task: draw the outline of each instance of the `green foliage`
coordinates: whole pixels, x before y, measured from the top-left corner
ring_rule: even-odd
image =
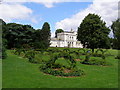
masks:
[[[57,29],[55,33],[55,38],[57,38],[57,33],[65,32],[61,29]]]
[[[120,60],[113,58],[118,54],[118,50],[114,50],[110,49],[107,51],[107,54],[109,50],[110,54],[115,56],[106,57],[106,61],[107,60],[113,65],[109,66],[102,66],[92,65],[79,64],[79,62],[77,62],[77,67],[85,71],[85,75],[78,77],[70,76],[72,77],[57,77],[52,75],[46,74],[41,72],[39,68],[42,64],[32,64],[27,61],[27,59],[23,58],[18,58],[20,57],[12,54],[14,53],[11,53],[11,50],[7,50],[8,56],[5,60],[2,61],[2,71],[3,73],[2,78],[3,88],[37,88],[66,88],[86,88],[86,86],[89,88],[117,88],[118,86],[118,61]],[[45,60],[48,59],[46,55],[43,56],[43,57]],[[78,49],[70,48],[70,50],[76,50]],[[94,57],[97,59],[98,61],[98,57]],[[59,48],[60,50],[64,48]],[[31,82],[33,82],[32,84],[31,86]],[[65,68],[62,69],[65,70]],[[96,82],[100,81],[99,82],[99,83]],[[19,81],[19,85],[18,83]]]
[[[98,57],[102,57],[100,58],[105,59],[106,58],[106,54],[105,53],[109,50],[105,49],[107,50],[100,49],[97,49],[95,53],[92,53],[93,56]]]
[[[93,65],[101,65],[105,66],[106,65],[110,65],[110,63],[109,63],[104,59],[106,59],[106,55],[104,54],[109,50],[105,49],[107,50],[100,49],[97,49],[95,53],[87,53],[85,59],[82,63],[84,64]],[[96,57],[100,57],[98,58],[96,60]],[[94,56],[94,57],[93,58],[93,56]]]
[[[51,55],[51,57],[49,61],[44,65],[41,66],[40,69],[42,71],[45,73],[57,76],[79,76],[83,75],[83,71],[81,70],[77,70],[76,65],[76,63],[73,56],[70,54],[69,55],[69,50],[68,49],[64,49],[63,52],[59,53],[53,53],[53,55]],[[70,64],[69,68],[68,66],[65,66],[61,64],[56,63],[58,64],[54,63],[56,62],[57,59],[58,61],[58,58],[65,58],[63,59],[68,60],[71,62],[67,64]],[[66,72],[65,74],[64,70],[71,71],[67,73]],[[53,70],[55,69],[61,69],[59,70]]]
[[[50,39],[51,35],[50,31],[50,27],[49,23],[45,22],[43,25],[41,32],[41,37],[42,35],[41,40],[42,38],[41,44],[45,46],[43,48],[47,49],[49,47],[50,43]]]
[[[19,48],[15,50],[17,51],[14,52],[15,55],[20,55],[23,51],[24,50]]]
[[[44,51],[46,48],[45,44],[44,46],[45,42],[43,39],[44,34],[45,35],[42,30],[38,29],[39,30],[35,30],[33,40],[33,45],[35,49],[40,49]]]
[[[78,49],[78,52],[82,54],[80,55],[86,55],[87,51],[83,48]]]
[[[102,54],[104,54],[109,50],[107,49],[105,50],[101,49],[97,49],[96,52],[97,54],[100,50]]]
[[[3,59],[7,58],[6,47],[7,40],[3,38],[2,39],[2,48],[0,48],[1,52],[2,51],[2,59]],[[1,50],[1,49],[2,49],[2,50]]]
[[[94,56],[93,58],[92,56],[87,54],[84,61],[80,62],[83,64],[94,65],[104,65],[102,66],[112,65],[105,60],[105,56],[103,55],[100,57],[103,59],[97,58],[97,60]]]
[[[42,29],[35,30],[32,26],[28,25],[25,25],[13,23],[8,23],[7,25],[4,21],[5,27],[3,24],[3,29],[4,27],[3,31],[4,35],[3,33],[4,38],[8,41],[7,43],[7,47],[8,49],[15,48],[20,48],[27,43],[29,46],[35,49],[42,49],[43,51],[47,49],[49,47],[50,43],[50,35],[51,37],[50,31],[50,27],[48,23],[46,21],[44,24],[42,28]]]
[[[2,56],[0,56],[0,58],[4,59],[7,58],[6,48],[7,46],[7,39],[5,39],[5,34],[6,36],[5,32],[7,31],[6,23],[1,19],[0,20],[0,53]],[[2,29],[2,30],[1,31],[1,29]],[[1,54],[1,53],[2,53],[3,54]]]
[[[34,50],[30,50],[26,52],[25,57],[26,57],[30,60],[28,61],[32,63],[37,63],[36,59],[35,61],[35,56],[36,52]]]
[[[71,49],[65,48],[67,49],[63,49],[63,52],[68,52],[69,54],[70,50]]]
[[[119,55],[114,58],[116,59],[120,59],[120,56]]]
[[[85,62],[89,62],[91,56],[89,55],[91,54],[87,54],[85,58]]]
[[[54,53],[62,52],[63,51],[56,48],[49,48],[46,50],[50,55]]]
[[[3,46],[2,49],[2,59],[8,58],[7,57],[6,48]]]
[[[67,77],[72,76],[80,76],[86,74],[81,70],[76,70],[78,69],[71,70],[71,72],[66,73],[62,70],[55,70],[51,68],[49,68],[45,65],[41,65],[43,66],[40,66],[40,70],[45,73],[48,74],[50,74],[56,76],[63,76]],[[68,70],[69,70],[69,69],[68,68]]]
[[[104,59],[90,59],[89,61],[85,61],[81,62],[84,64],[93,65],[101,65],[105,66],[112,65],[109,63]]]
[[[50,30],[50,26],[46,21],[43,25],[42,29],[35,30],[33,40],[33,45],[35,49],[42,49],[40,50],[44,51],[49,47],[50,43],[50,37],[51,35]]]
[[[108,48],[111,46],[109,46],[110,44],[108,35],[110,31],[110,29],[109,29],[105,26],[105,22],[102,21],[98,15],[92,14],[88,14],[82,22],[78,28],[78,34],[77,39],[82,43],[84,47],[91,48],[92,50],[92,52],[94,52],[94,48]]]
[[[116,55],[115,59],[120,59],[120,51],[119,49],[117,56]]]
[[[28,44],[23,44],[22,48],[26,50],[28,50],[32,47]]]
[[[111,26],[112,29],[114,34],[114,38],[113,41],[114,39],[113,43],[113,47],[119,50],[120,50],[120,20],[119,17],[116,21],[115,20]]]
[[[8,41],[7,45],[9,46],[7,48],[11,49],[12,48],[19,48],[23,46],[21,45],[28,43],[26,44],[30,44],[32,41],[33,34],[34,30],[33,27],[32,27],[29,25],[25,25],[13,23],[9,23],[6,25],[7,29],[5,33],[6,34],[5,37]]]
[[[37,51],[31,50],[27,50],[22,48],[22,49],[19,48],[15,50],[14,53],[16,55],[22,56],[21,55],[22,53],[24,58],[28,58],[29,60],[29,62],[34,63],[38,63],[36,59],[35,60],[35,55],[40,53]]]

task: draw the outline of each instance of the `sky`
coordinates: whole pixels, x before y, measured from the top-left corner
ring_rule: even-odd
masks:
[[[110,27],[113,21],[115,21],[118,17],[118,10],[119,12],[118,5],[118,0],[96,0],[74,0],[74,3],[73,0],[2,0],[0,3],[0,18],[4,20],[5,22],[10,23],[14,23],[12,22],[23,24],[28,24],[32,26],[36,29],[41,29],[44,22],[48,22],[50,25],[52,38],[55,34],[55,30],[58,29],[62,29],[66,31],[70,31],[72,29],[76,31],[83,19],[90,13],[94,13],[99,15],[104,22],[105,20],[107,28],[108,27]],[[113,37],[112,31],[110,34],[111,37]]]

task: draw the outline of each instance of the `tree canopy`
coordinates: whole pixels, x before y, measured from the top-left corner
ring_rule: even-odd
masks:
[[[46,47],[42,47],[45,49],[49,47],[50,43],[51,34],[50,31],[50,24],[49,26],[48,22],[45,22],[42,27],[41,32],[41,36],[42,42],[41,40],[41,45],[44,45]]]
[[[113,31],[114,37],[114,41],[113,44],[117,47],[115,48],[120,50],[120,19],[119,17],[116,21],[115,20],[111,26],[111,27]]]
[[[55,33],[55,38],[57,38],[57,33],[65,32],[61,29],[57,29]]]
[[[15,48],[21,48],[26,44],[35,49],[45,49],[49,47],[50,43],[50,26],[46,21],[44,24],[42,28],[43,29],[39,29],[35,30],[31,25],[25,25],[14,23],[8,23],[6,24],[3,20],[3,35],[5,40],[6,38],[7,42],[6,44],[8,49]]]
[[[32,27],[29,25],[25,25],[13,23],[9,23],[5,26],[7,27],[6,33],[5,31],[6,35],[5,37],[8,41],[8,44],[7,42],[9,50],[11,48],[20,48],[21,46],[22,45],[28,43],[26,44],[30,44],[30,43],[32,39],[33,38],[31,38],[34,31],[33,27]]]
[[[2,19],[0,19],[0,31],[1,33],[0,33],[0,55],[2,55],[2,56],[0,56],[0,58],[5,59],[7,57],[7,53],[6,53],[6,46],[7,44],[6,44],[7,43],[7,39],[5,39],[5,36],[6,34],[4,33],[7,30],[6,23]],[[1,52],[2,51],[2,52]],[[2,54],[1,54],[2,53]]]
[[[78,29],[77,33],[78,31],[77,39],[82,43],[84,47],[89,48],[91,48],[94,53],[94,49],[97,48],[109,48],[110,46],[109,38],[108,35],[110,31],[110,29],[105,26],[106,23],[105,22],[101,20],[101,17],[95,14],[88,14],[84,19],[78,28]]]

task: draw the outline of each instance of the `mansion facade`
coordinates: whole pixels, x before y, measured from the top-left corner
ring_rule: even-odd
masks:
[[[72,30],[70,31],[66,31],[59,33],[57,33],[57,38],[51,38],[50,44],[51,43],[50,47],[65,47],[78,48],[83,48],[83,46],[80,41],[77,40],[77,32],[76,32]]]

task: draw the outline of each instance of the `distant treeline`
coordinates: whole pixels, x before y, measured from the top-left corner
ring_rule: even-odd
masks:
[[[26,44],[33,48],[38,49],[38,48],[41,49],[45,49],[49,47],[50,43],[50,39],[51,35],[50,30],[50,25],[46,22],[43,24],[42,29],[38,29],[36,30],[30,25],[25,25],[14,23],[9,23],[7,24],[2,20],[1,19],[2,23],[2,29],[3,33],[2,37],[3,39],[3,43],[4,41],[7,49],[16,48],[20,48],[24,45]]]
[[[6,56],[5,49],[19,48],[23,48],[24,46],[28,46],[30,48],[35,49],[39,49],[43,50],[47,49],[50,45],[51,32],[49,23],[47,22],[44,23],[41,29],[35,29],[30,25],[26,25],[14,23],[7,23],[1,19],[0,20],[0,26],[3,28],[0,28],[2,32],[2,56],[0,57],[5,58]],[[85,18],[82,22],[78,28],[78,34],[77,39],[80,40],[84,47],[93,49],[94,50],[96,48],[109,48],[116,49],[120,50],[120,20],[119,18],[115,21],[112,23],[111,28],[113,32],[114,36],[114,38],[112,38],[108,37],[109,31],[110,33],[109,27],[108,29],[105,25],[105,22],[101,21],[99,16],[94,14],[89,14],[89,15],[85,17]],[[56,34],[55,38],[56,36],[57,38],[57,33],[63,32],[63,30],[61,29],[57,29],[55,34]],[[99,42],[98,40],[99,38]]]

